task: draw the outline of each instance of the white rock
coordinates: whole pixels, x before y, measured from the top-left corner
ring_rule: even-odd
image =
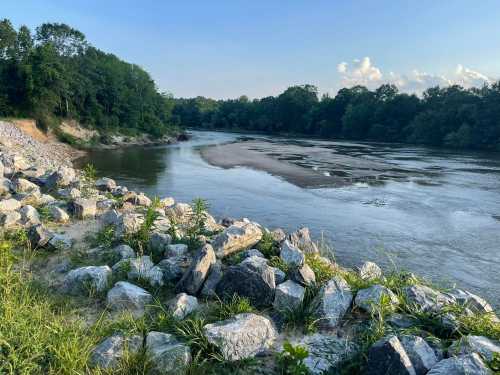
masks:
[[[52,205],[53,206],[50,206],[49,212],[51,217],[55,222],[62,223],[68,222],[70,218],[67,212],[64,210],[56,206]]]
[[[271,320],[265,317],[251,313],[244,313],[223,321],[206,325],[204,329],[205,334],[209,342],[219,348],[224,358],[230,361],[235,361],[247,358],[251,358],[271,348],[277,338],[278,334]]]
[[[91,218],[95,217],[97,209],[96,205],[96,201],[93,199],[78,198],[72,202],[73,213],[78,219],[82,219]]]
[[[260,241],[262,237],[262,230],[256,224],[249,222],[245,222],[237,222],[227,228],[213,240],[212,244],[218,258],[221,258],[241,250],[252,247]]]
[[[0,216],[0,226],[6,229],[12,228],[21,225],[21,215],[16,211],[7,211],[9,212],[1,213]]]
[[[38,212],[34,207],[29,205],[25,205],[18,211],[21,215],[21,220],[24,225],[28,226],[40,224],[40,218]]]
[[[0,203],[0,212],[6,212],[18,210],[21,206],[21,204],[18,200],[11,198],[9,199],[1,200]]]
[[[22,178],[19,178],[14,181],[13,186],[14,190],[17,192],[29,192],[38,191],[40,190],[39,186],[27,180]]]
[[[372,280],[377,279],[382,277],[382,270],[376,263],[368,261],[362,264],[358,271],[360,277],[364,280]]]
[[[173,316],[177,319],[184,319],[186,316],[195,311],[199,308],[199,306],[197,298],[189,295],[185,293],[179,293],[174,299],[169,302],[169,308]]]

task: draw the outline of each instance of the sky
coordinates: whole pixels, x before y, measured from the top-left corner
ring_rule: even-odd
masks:
[[[496,0],[377,0],[211,0],[184,1],[150,0],[133,1],[127,0],[0,0],[0,18],[9,18],[17,28],[24,24],[34,29],[43,22],[64,22],[83,32],[92,45],[104,51],[113,53],[126,61],[136,63],[149,72],[160,90],[181,97],[205,96],[215,98],[234,98],[243,95],[255,98],[278,94],[291,85],[315,84],[321,93],[333,94],[341,88],[361,84],[374,88],[383,83],[394,83],[401,91],[421,93],[426,87],[458,83],[467,87],[480,85],[500,79],[500,1]]]

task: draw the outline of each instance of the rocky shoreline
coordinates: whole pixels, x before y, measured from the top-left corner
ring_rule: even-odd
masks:
[[[202,199],[189,204],[177,202],[171,197],[157,199],[129,190],[107,177],[97,178],[91,168],[76,170],[70,166],[70,154],[2,133],[0,156],[0,223],[3,233],[23,230],[34,253],[29,266],[34,278],[48,287],[55,295],[78,301],[83,298],[88,303],[80,313],[90,328],[98,319],[118,320],[125,314],[148,323],[148,329],[140,332],[118,328],[107,337],[101,337],[89,355],[88,367],[112,371],[131,354],[144,353],[148,360],[148,372],[154,374],[192,373],[208,364],[219,370],[238,362],[249,373],[290,374],[355,373],[378,374],[491,374],[498,370],[500,350],[500,323],[489,303],[477,295],[458,289],[441,291],[410,273],[385,273],[375,264],[367,261],[358,270],[346,269],[324,255],[320,246],[312,241],[306,227],[289,234],[280,229],[270,230],[248,219],[213,218]],[[245,361],[258,361],[255,368]]]

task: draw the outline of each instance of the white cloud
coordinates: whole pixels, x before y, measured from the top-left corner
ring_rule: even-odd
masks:
[[[442,87],[457,84],[467,88],[474,87],[480,87],[487,83],[493,82],[493,79],[479,72],[458,65],[455,71],[449,77],[422,72],[416,69],[408,74],[401,74],[390,72],[386,74],[382,73],[381,69],[374,65],[369,57],[365,57],[360,60],[356,59],[350,64],[343,62],[337,65],[337,70],[340,75],[340,87],[351,87],[357,85],[363,85],[370,89],[374,89],[385,83],[390,83],[395,85],[403,92],[415,93],[420,94],[429,87],[440,86]]]

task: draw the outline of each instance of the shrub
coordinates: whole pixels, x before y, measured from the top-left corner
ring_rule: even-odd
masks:
[[[279,245],[273,238],[270,232],[264,232],[262,237],[258,244],[257,243],[256,247],[265,257],[269,259],[273,257],[274,256],[278,256],[279,254]]]
[[[294,346],[287,341],[285,341],[283,345],[283,351],[278,355],[277,359],[280,370],[282,374],[291,375],[305,375],[309,374],[308,368],[303,361],[308,357],[309,354],[306,348],[298,345]]]
[[[317,284],[322,285],[331,279],[335,274],[333,266],[324,260],[316,254],[306,254],[306,262],[312,270],[314,272],[315,278]]]

